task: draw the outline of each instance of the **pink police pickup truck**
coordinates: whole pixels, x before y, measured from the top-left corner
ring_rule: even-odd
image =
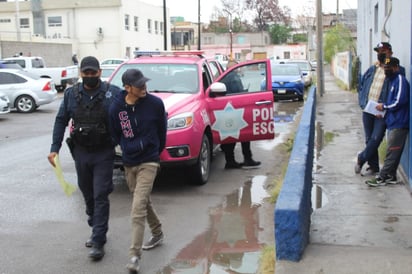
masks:
[[[180,52],[142,52],[138,51],[135,58],[120,65],[110,78],[109,83],[122,87],[121,75],[129,68],[136,68],[142,71],[145,76],[151,79],[147,84],[148,91],[163,100],[168,116],[168,126],[166,146],[161,155],[161,165],[166,167],[175,166],[186,166],[191,175],[193,184],[200,185],[207,183],[211,170],[211,162],[214,148],[218,145],[224,143],[270,139],[274,139],[274,111],[270,64],[269,59],[247,61],[223,71],[219,63],[204,57],[201,51]],[[230,77],[230,73],[239,73],[244,89],[236,92],[227,89],[225,77]]]

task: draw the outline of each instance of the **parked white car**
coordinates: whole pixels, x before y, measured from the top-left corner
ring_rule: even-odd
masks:
[[[5,93],[1,92],[0,93],[0,114],[5,114],[10,112],[10,103],[8,97]]]
[[[17,57],[5,58],[4,60],[8,62],[12,62],[21,66],[24,71],[30,72],[39,76],[52,79],[58,91],[64,91],[67,85],[71,84],[76,82],[79,74],[78,67],[79,66],[75,65],[64,67],[47,67],[43,58],[36,56],[19,56]]]
[[[102,65],[100,66],[101,72],[101,80],[104,81],[108,81],[113,72],[114,72],[119,65],[117,64],[115,65]]]
[[[42,78],[36,75],[23,70],[13,69],[0,69],[0,91],[7,95],[10,102],[10,107],[17,110],[18,112],[29,113],[37,109],[39,106],[53,102],[57,97],[57,92],[53,80],[49,78]]]
[[[128,61],[128,59],[124,58],[107,58],[109,59],[105,59],[101,61],[100,65],[119,65],[125,62],[126,61]]]

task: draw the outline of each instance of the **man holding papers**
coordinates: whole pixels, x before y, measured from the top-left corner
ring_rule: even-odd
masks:
[[[361,77],[358,88],[358,93],[359,105],[363,111],[362,114],[362,119],[365,137],[365,148],[357,154],[357,159],[354,170],[356,174],[360,173],[364,176],[370,175],[374,175],[380,171],[378,149],[386,130],[386,126],[383,118],[383,113],[381,114],[374,109],[373,105],[379,103],[384,102],[387,95],[389,85],[389,81],[385,80],[384,65],[385,58],[388,58],[392,56],[392,48],[390,44],[386,42],[380,42],[374,49],[377,53],[377,62],[366,70],[366,72]],[[362,168],[367,161],[368,167],[362,171]]]
[[[409,95],[410,88],[409,83],[403,74],[401,74],[399,70],[399,61],[396,57],[386,58],[384,69],[386,77],[389,81],[389,88],[387,97],[385,102],[377,105],[376,108],[379,111],[386,111],[385,118],[385,122],[388,130],[387,145],[387,149],[384,164],[379,174],[374,179],[366,181],[367,184],[374,187],[389,184],[397,184],[397,170],[405,143],[407,137],[409,132],[409,126],[410,112],[409,108],[410,94]]]

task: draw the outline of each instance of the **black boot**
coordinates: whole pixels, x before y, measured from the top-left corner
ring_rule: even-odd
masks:
[[[90,251],[88,257],[89,255],[89,258],[95,261],[101,260],[104,256],[105,254],[104,247],[102,246],[93,245],[93,246]]]
[[[256,161],[251,158],[249,159],[245,159],[244,164],[243,162],[242,168],[247,169],[259,168],[261,164],[261,162],[260,161]]]
[[[227,144],[222,144],[221,147],[223,151],[225,154],[225,161],[226,159],[225,169],[238,169],[242,167],[243,166],[239,163],[235,161],[234,152],[234,150],[236,143],[231,143]]]

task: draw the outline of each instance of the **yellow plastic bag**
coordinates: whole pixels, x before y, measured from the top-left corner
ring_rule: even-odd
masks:
[[[76,186],[71,184],[65,180],[63,174],[61,166],[58,155],[56,155],[54,161],[55,165],[54,170],[58,180],[63,190],[67,196],[71,196],[74,191],[76,190]]]

